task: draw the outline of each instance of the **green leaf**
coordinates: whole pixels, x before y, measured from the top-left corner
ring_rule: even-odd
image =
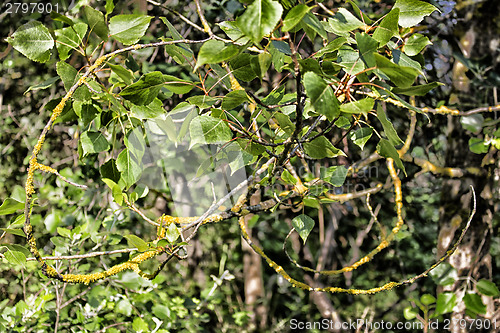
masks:
[[[364,26],[363,22],[358,19],[345,8],[339,8],[335,14],[333,18],[328,19],[329,26],[324,27],[329,31],[342,36],[349,36],[349,32],[361,27]]]
[[[78,23],[73,26],[55,30],[56,42],[56,47],[58,51],[61,60],[66,60],[70,55],[70,50],[79,50],[79,46],[83,45],[83,40],[87,31],[88,27],[85,23]]]
[[[250,63],[252,68],[256,74],[258,78],[262,80],[262,79],[266,73],[270,66],[272,61],[272,55],[269,53],[261,53],[257,56],[251,58],[251,62]]]
[[[430,273],[430,275],[436,284],[441,285],[441,286],[448,285],[455,283],[458,279],[458,275],[457,271],[454,267],[447,263],[442,263],[433,270]]]
[[[41,23],[37,21],[31,21],[19,27],[11,36],[6,39],[9,44],[15,49],[31,60],[38,62],[47,62],[50,58],[51,54],[50,50],[54,47],[54,41],[48,29]]]
[[[399,168],[406,174],[405,168],[399,156],[399,154],[396,149],[389,141],[385,139],[381,139],[378,145],[377,146],[377,152],[382,156],[388,158],[392,158],[395,162],[398,168]]]
[[[0,228],[0,230],[2,230],[4,232],[15,235],[22,237],[25,237],[25,233],[20,229],[4,228]]]
[[[486,143],[483,139],[479,138],[470,138],[469,141],[469,147],[470,151],[476,154],[480,154],[487,153],[489,149],[489,144]]]
[[[282,180],[286,183],[295,185],[297,183],[297,179],[294,177],[292,175],[289,171],[285,169],[282,173],[281,176]]]
[[[420,297],[420,299],[421,303],[425,305],[430,305],[436,302],[436,299],[433,295],[429,294],[425,294]]]
[[[173,223],[171,223],[165,231],[165,238],[167,239],[169,243],[174,243],[180,236],[180,232],[176,225]]]
[[[403,142],[399,137],[391,122],[389,121],[385,112],[381,106],[379,105],[377,108],[377,116],[381,123],[384,129],[384,132],[387,137],[392,145],[395,146],[403,143]]]
[[[404,317],[406,320],[410,320],[414,319],[418,315],[418,311],[417,309],[410,306],[409,306],[405,308],[403,313]]]
[[[419,74],[418,70],[414,68],[400,66],[390,61],[390,60],[379,54],[374,54],[375,59],[378,70],[379,70],[389,78],[396,86],[401,87],[408,87],[412,85]]]
[[[399,37],[399,28],[398,24],[399,18],[399,8],[393,8],[384,18],[380,23],[373,33],[372,37],[379,42],[379,47],[385,46],[393,36]]]
[[[140,38],[144,35],[149,25],[150,21],[152,17],[150,16],[138,14],[126,14],[124,15],[119,15],[113,16],[110,20],[109,28],[110,32],[110,36],[114,37],[117,40],[125,45],[130,45],[138,42]]]
[[[408,39],[403,47],[403,52],[409,56],[414,56],[418,54],[422,51],[425,46],[433,44],[432,43],[427,37],[417,33],[418,34],[411,35]]]
[[[119,185],[112,180],[107,178],[103,178],[102,181],[107,184],[107,186],[111,189],[113,198],[116,203],[121,206],[123,203],[123,195],[122,190]]]
[[[304,76],[304,87],[305,87],[307,96],[310,98],[312,105],[317,113],[324,115],[331,121],[340,114],[339,102],[333,91],[330,86],[326,84],[324,80],[313,72],[307,72]]]
[[[232,132],[227,124],[224,120],[206,115],[202,115],[193,119],[190,124],[189,128],[190,134],[191,139],[190,148],[194,146],[197,143],[203,144],[226,143],[232,139]]]
[[[74,22],[68,17],[64,15],[60,14],[55,11],[51,11],[53,12],[50,12],[50,16],[53,20],[63,22],[71,26],[74,25]]]
[[[496,284],[491,281],[485,280],[486,279],[482,279],[477,282],[476,287],[478,291],[479,292],[485,296],[489,296],[496,297],[500,295],[500,292]]]
[[[121,173],[121,177],[125,183],[127,189],[138,181],[142,173],[142,170],[139,163],[136,161],[128,149],[124,149],[118,156],[116,163],[118,169]]]
[[[156,97],[150,104],[146,105],[134,105],[130,108],[132,116],[142,120],[147,119],[154,119],[166,113],[166,111],[163,107],[163,102]]]
[[[311,218],[305,214],[301,214],[293,219],[292,221],[292,225],[294,228],[298,233],[302,239],[305,245],[305,243],[310,233],[314,227],[315,225],[315,221]]]
[[[12,198],[6,198],[0,207],[0,216],[3,215],[7,215],[12,214],[20,210],[24,209],[25,205],[24,202],[20,202]]]
[[[481,296],[477,294],[468,292],[464,297],[463,300],[465,304],[467,310],[471,311],[476,314],[486,314],[486,306],[482,301]]]
[[[137,105],[148,105],[156,98],[161,88],[164,87],[177,94],[184,94],[190,91],[193,87],[193,83],[189,81],[180,79],[169,75],[165,75],[158,71],[154,71],[143,75],[138,81],[122,90],[120,94],[122,96],[126,99]]]
[[[41,89],[46,89],[50,87],[61,78],[57,77],[52,77],[48,79],[43,82],[36,85],[31,86],[23,93],[25,94],[29,92],[29,91],[33,91]]]
[[[8,251],[4,253],[5,258],[8,262],[12,264],[24,266],[24,265],[26,262],[26,257],[22,252],[9,250]]]
[[[256,78],[256,74],[251,65],[251,60],[254,56],[244,53],[237,56],[230,61],[230,66],[234,75],[236,79],[247,82],[249,82],[255,78]]]
[[[121,314],[122,314],[128,317],[129,316],[132,314],[132,305],[129,300],[130,299],[124,298],[126,299],[122,299],[117,302],[114,308],[114,312]]]
[[[437,82],[433,82],[431,83],[415,86],[413,86],[405,88],[396,87],[392,89],[392,92],[409,96],[422,96],[426,95],[429,91],[444,84]]]
[[[471,132],[478,132],[482,130],[484,122],[484,118],[482,114],[472,114],[474,115],[466,116],[462,116],[460,119],[460,124],[461,122],[463,128]]]
[[[198,58],[194,70],[195,71],[203,65],[206,64],[212,64],[219,63],[223,61],[227,60],[237,55],[239,51],[238,47],[233,44],[226,44],[222,41],[216,40],[209,40],[202,45],[198,54]]]
[[[139,252],[143,252],[147,250],[148,250],[149,247],[146,242],[137,236],[135,235],[125,235],[124,238],[126,238],[129,245],[129,246],[137,248]]]
[[[255,0],[252,4],[248,6],[244,13],[236,19],[236,22],[241,31],[255,44],[259,44],[263,37],[270,34],[280,20],[283,10],[282,6],[277,1],[267,0]]]
[[[328,53],[330,53],[336,51],[342,47],[347,41],[347,37],[337,37],[332,41],[315,53],[314,56],[316,58],[320,57]]]
[[[287,14],[283,22],[282,31],[285,32],[290,30],[296,26],[311,9],[311,7],[307,7],[309,6],[303,4],[299,4],[292,8]]]
[[[93,8],[89,6],[84,6],[84,14],[89,27],[91,32],[94,32],[98,36],[105,41],[108,41],[109,30],[102,12]]]
[[[245,36],[243,32],[241,31],[236,22],[237,21],[225,21],[217,24],[226,34],[230,39],[234,41],[239,45],[243,45],[249,42],[250,40],[249,38]]]
[[[363,32],[364,33],[356,33],[355,37],[357,42],[360,56],[360,59],[365,63],[366,67],[370,68],[376,66],[374,55],[379,45],[378,41],[373,38],[369,35]]]
[[[121,175],[116,165],[116,160],[111,158],[100,166],[100,171],[102,178],[106,178],[111,180],[116,183],[118,183],[120,179]]]
[[[343,166],[333,166],[326,169],[321,169],[321,179],[331,184],[336,187],[339,187],[343,185],[345,181],[348,171],[348,169]]]
[[[308,12],[304,17],[301,23],[302,26],[306,32],[308,36],[311,40],[315,39],[310,35],[310,30],[314,31],[315,32],[319,35],[325,40],[328,40],[328,36],[326,31],[324,27],[317,17],[312,13]]]
[[[277,113],[273,115],[276,119],[280,127],[286,134],[291,135],[295,130],[295,124],[291,121],[289,116],[281,113]]]
[[[439,293],[436,303],[435,314],[437,315],[441,315],[452,312],[456,304],[457,298],[455,294],[451,292],[447,292],[443,293]]]
[[[80,139],[82,146],[83,152],[84,152],[83,156],[86,156],[88,154],[99,153],[105,151],[107,151],[110,147],[109,143],[101,132],[86,131],[82,133]]]
[[[224,98],[223,98],[221,106],[223,110],[231,110],[243,103],[245,102],[249,102],[249,98],[244,90],[237,90],[229,92]]]
[[[364,70],[365,68],[364,62],[360,58],[358,51],[349,46],[344,44],[338,51],[338,58],[337,60],[340,66],[342,66],[347,73],[354,75]]]
[[[61,78],[66,91],[70,90],[70,89],[80,77],[76,69],[69,64],[63,61],[59,61],[56,65],[56,71]],[[86,86],[78,87],[73,95],[73,99],[84,100],[89,100],[91,96],[90,92]]]
[[[371,98],[367,97],[369,98],[360,99],[360,100],[347,103],[340,105],[340,111],[346,113],[358,114],[362,113],[366,115],[369,112],[373,109],[375,101]]]
[[[132,71],[126,68],[121,65],[117,65],[111,64],[108,63],[109,68],[110,66],[111,71],[118,75],[123,81],[125,84],[129,85],[133,83],[134,77]]]
[[[393,8],[397,8],[400,10],[399,19],[399,25],[406,28],[411,27],[416,25],[422,21],[424,17],[429,15],[437,9],[436,7],[426,2],[421,1],[417,0],[397,0]]]
[[[58,211],[53,211],[45,217],[44,222],[46,229],[49,233],[54,233],[62,221],[60,212]]]
[[[330,141],[323,136],[321,136],[310,142],[304,143],[304,150],[307,155],[314,159],[331,158],[336,157],[340,155],[345,156],[345,154],[340,150],[334,147]]]
[[[216,102],[220,100],[220,98],[207,95],[195,95],[197,96],[192,96],[188,98],[187,97],[187,102],[200,108],[201,109],[205,109],[209,108],[215,104]]]
[[[371,137],[373,132],[372,128],[368,127],[363,127],[351,133],[350,136],[351,140],[358,146],[363,150],[364,146],[366,143]]]
[[[149,328],[146,322],[142,318],[138,317],[136,317],[133,321],[132,326],[132,330],[135,332],[139,333],[150,332]]]

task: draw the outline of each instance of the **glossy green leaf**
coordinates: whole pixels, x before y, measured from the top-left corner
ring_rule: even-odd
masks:
[[[403,27],[411,27],[416,25],[422,21],[424,17],[429,15],[437,9],[436,7],[426,2],[417,0],[397,0],[393,8],[397,8],[400,10],[399,19],[399,24]]]
[[[392,92],[399,94],[410,96],[422,96],[426,95],[429,91],[439,86],[443,85],[442,83],[438,82],[434,82],[430,83],[416,86],[413,86],[405,88],[396,87],[392,89]]]
[[[226,21],[216,24],[225,32],[228,37],[239,45],[243,45],[249,42],[250,40],[240,29],[238,26],[236,21]]]
[[[278,23],[282,16],[283,9],[279,2],[270,0],[256,0],[247,7],[244,13],[236,19],[237,25],[240,29],[250,40],[256,44],[259,44],[263,37],[270,34]]]
[[[434,282],[441,286],[448,285],[455,283],[458,279],[458,275],[457,271],[454,267],[449,264],[445,262],[436,267],[436,268],[429,273],[432,278]]]
[[[419,71],[413,68],[400,66],[390,61],[390,60],[379,54],[374,54],[375,59],[377,68],[391,80],[396,86],[401,87],[408,87],[412,85],[419,74]]]
[[[56,42],[56,47],[58,51],[61,60],[66,60],[70,55],[71,50],[79,50],[79,46],[83,45],[83,40],[86,34],[88,26],[84,23],[78,23],[70,27],[63,28],[61,29],[55,30]]]
[[[281,175],[281,179],[285,182],[289,184],[293,184],[294,186],[297,182],[297,179],[294,177],[292,175],[289,171],[285,169],[282,173]]]
[[[43,82],[29,87],[24,93],[25,94],[29,92],[30,91],[40,90],[46,89],[50,87],[61,78],[57,77],[51,77]]]
[[[320,136],[312,141],[303,144],[304,150],[307,155],[314,159],[331,158],[336,157],[341,155],[344,156],[346,155],[341,150],[334,147],[330,141],[323,136]]]
[[[109,150],[110,146],[107,140],[101,132],[86,131],[81,134],[80,140],[82,147],[84,153],[83,156],[94,153],[98,153]]]
[[[294,6],[287,14],[283,22],[282,31],[285,32],[290,30],[296,26],[310,10],[311,8],[306,5],[302,4],[301,4]]]
[[[377,152],[382,156],[388,158],[392,158],[396,164],[396,166],[402,170],[406,174],[405,168],[399,156],[399,154],[395,147],[387,140],[382,138],[377,146]]]
[[[329,27],[326,28],[327,30],[336,34],[344,36],[348,36],[350,32],[365,25],[345,8],[339,8],[335,14],[333,18],[328,18]]]
[[[342,47],[347,41],[347,37],[337,37],[332,41],[315,53],[314,56],[316,58],[320,57],[328,53],[330,53],[336,51]]]
[[[467,310],[471,311],[476,314],[485,314],[486,312],[486,305],[483,303],[480,295],[475,293],[469,293],[466,293],[463,299],[464,302]]]
[[[315,111],[320,114],[324,115],[331,121],[340,114],[339,102],[333,91],[329,85],[319,76],[312,72],[307,72],[304,76],[304,87],[305,87],[307,96],[310,98],[312,106],[314,107]]]
[[[295,130],[295,124],[291,121],[289,116],[285,114],[281,113],[275,113],[274,116],[278,123],[280,127],[286,134],[291,135]]]
[[[165,87],[173,92],[177,94],[183,94],[189,92],[193,87],[193,83],[189,81],[180,79],[169,75],[165,75],[158,71],[154,71],[143,75],[138,81],[122,90],[120,94],[122,96],[126,99],[137,105],[148,105],[155,99],[162,87]]]
[[[363,127],[351,133],[350,136],[351,140],[358,146],[363,150],[364,146],[369,139],[371,138],[373,131],[370,127]]]
[[[399,37],[399,28],[398,24],[399,18],[399,8],[393,8],[384,18],[380,23],[373,33],[372,37],[379,42],[379,47],[385,46],[393,36]]]
[[[202,45],[198,54],[196,65],[193,71],[195,71],[203,65],[206,64],[212,64],[219,63],[223,61],[227,60],[237,55],[239,51],[238,47],[232,44],[226,44],[222,41],[214,40],[209,40]]]
[[[305,243],[310,233],[314,227],[315,225],[315,221],[311,218],[304,214],[300,214],[302,215],[297,216],[293,219],[292,220],[292,225],[302,239],[305,245]]]
[[[112,72],[118,75],[118,77],[122,79],[124,83],[128,85],[132,84],[134,80],[134,76],[131,70],[130,70],[126,68],[121,65],[116,65],[107,63]]]
[[[116,183],[120,180],[121,175],[116,165],[116,160],[111,158],[107,161],[101,165],[100,169],[101,177],[109,179]]]
[[[422,51],[425,46],[433,44],[432,43],[427,37],[417,33],[410,36],[404,45],[403,49],[404,53],[408,55],[409,56],[414,56],[418,54]]]
[[[109,26],[110,35],[117,40],[125,45],[131,45],[138,42],[140,38],[144,35],[149,25],[150,21],[152,17],[144,15],[138,14],[125,14],[123,15],[118,15],[114,16],[110,19]]]
[[[375,67],[376,65],[374,55],[379,45],[378,41],[373,38],[369,35],[363,32],[364,33],[357,33],[355,35],[358,46],[360,58],[365,64],[367,68]]]
[[[221,106],[223,110],[231,110],[245,102],[249,102],[249,98],[244,90],[236,90],[230,92],[223,98]]]
[[[457,300],[457,298],[455,294],[451,292],[446,292],[444,293],[440,293],[437,298],[435,311],[436,315],[441,315],[452,312],[454,307],[455,307]]]
[[[0,207],[0,216],[5,215],[12,214],[20,210],[24,209],[25,205],[25,203],[24,202],[20,202],[12,198],[6,198]]]
[[[486,296],[489,296],[496,297],[500,295],[500,292],[498,288],[494,282],[488,280],[482,279],[477,282],[476,287],[478,291],[482,294]]]
[[[102,181],[107,184],[107,186],[111,189],[113,198],[116,203],[121,206],[123,203],[123,193],[121,187],[116,183],[112,180],[107,178],[103,178]]]
[[[346,72],[352,75],[359,73],[365,69],[364,63],[360,58],[358,50],[355,50],[351,47],[347,45],[343,45],[338,52],[338,58],[337,60],[340,66],[342,66]]]
[[[167,239],[169,243],[174,243],[180,236],[180,232],[176,225],[173,223],[171,223],[165,231],[165,238]]]
[[[398,135],[393,125],[388,119],[386,114],[382,107],[379,105],[377,108],[377,116],[381,123],[384,129],[384,132],[391,144],[395,146],[403,143],[403,142]]]
[[[73,20],[66,16],[59,13],[55,11],[51,11],[53,12],[50,12],[50,17],[55,21],[63,22],[71,26],[75,24],[74,23]]]
[[[84,6],[84,14],[89,27],[89,30],[94,33],[102,39],[106,41],[108,40],[109,30],[105,20],[105,18],[102,12],[93,8],[89,6]]]
[[[363,98],[365,99],[360,99],[360,100],[347,103],[340,105],[340,111],[346,113],[358,114],[363,113],[361,114],[366,114],[372,110],[374,106],[375,101],[371,98]]]
[[[476,154],[483,154],[488,152],[489,148],[489,144],[486,143],[483,139],[479,138],[470,138],[469,141],[469,147],[470,151]]]
[[[134,105],[130,108],[132,116],[142,120],[147,119],[154,119],[166,113],[166,111],[163,107],[163,103],[156,97],[150,104],[146,105]]]
[[[309,12],[303,17],[301,24],[300,22],[300,24],[306,32],[309,37],[311,40],[315,39],[310,36],[310,31],[313,31],[319,35],[325,40],[329,39],[328,38],[327,32],[324,27],[322,23],[319,20],[313,13]]]
[[[348,169],[343,166],[339,165],[341,166],[333,166],[326,169],[321,169],[321,179],[331,184],[336,187],[339,187],[343,185],[347,176],[348,170]]]
[[[139,252],[143,252],[147,250],[148,250],[149,247],[146,242],[137,236],[135,235],[125,235],[124,238],[126,238],[127,242],[129,245],[129,246],[137,248]]]
[[[21,252],[17,251],[13,251],[9,249],[4,254],[6,260],[10,263],[15,265],[19,265],[24,266],[27,260],[26,261],[26,256]]]
[[[197,143],[205,144],[222,143],[226,143],[232,139],[232,132],[227,124],[224,120],[206,115],[202,115],[193,119],[190,124],[189,128],[191,140],[190,147],[194,146]]]
[[[460,124],[461,122],[463,128],[474,133],[481,131],[483,129],[484,119],[483,115],[481,114],[472,114],[474,115],[466,116],[462,116],[460,119]]]
[[[8,43],[12,45],[12,47],[21,53],[29,59],[38,62],[45,62],[49,60],[51,54],[50,50],[54,47],[54,40],[48,29],[41,23],[37,21],[31,21],[19,27],[11,36],[6,39]]]
[[[272,60],[272,55],[269,53],[261,53],[255,57],[252,57],[250,63],[252,68],[256,74],[259,79],[262,79],[267,72],[271,64]]]
[[[403,315],[406,320],[411,320],[415,319],[418,314],[418,309],[414,308],[410,306],[404,308]]]
[[[436,298],[433,295],[429,294],[425,294],[420,297],[420,301],[422,304],[427,306],[428,305],[434,304],[436,302]]]
[[[121,173],[121,176],[125,184],[127,189],[138,181],[142,173],[142,170],[138,161],[135,160],[135,159],[128,149],[124,149],[118,156],[116,163],[118,169]]]

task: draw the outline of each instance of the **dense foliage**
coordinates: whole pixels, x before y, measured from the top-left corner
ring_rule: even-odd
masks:
[[[440,102],[447,86],[427,80],[439,67],[422,56],[433,39],[419,24],[450,14],[429,3],[415,0],[398,0],[392,5],[350,1],[340,8],[331,1],[310,2],[261,0],[245,3],[233,1],[171,5],[142,0],[129,5],[108,0],[105,4],[82,3],[63,11],[22,16],[6,39],[9,44],[1,70],[10,74],[2,97],[6,102],[1,144],[3,169],[1,255],[0,328],[15,331],[123,331],[164,332],[172,330],[290,330],[290,319],[314,321],[329,319],[339,323],[348,320],[442,322],[461,312],[469,318],[494,319],[499,294],[493,273],[499,254],[492,233],[498,229],[498,154],[500,135],[496,119],[497,101],[488,98],[466,109],[448,107]],[[443,156],[451,150],[462,155],[457,140],[445,143],[446,118],[460,122],[462,131],[468,131],[467,147],[479,160],[449,162]],[[459,210],[449,209],[439,192],[454,177],[461,182],[455,202]],[[458,247],[466,234],[477,249],[475,256]],[[15,91],[21,72],[24,79],[21,94],[6,96],[9,90]],[[465,255],[466,266],[456,267],[454,259]]]

